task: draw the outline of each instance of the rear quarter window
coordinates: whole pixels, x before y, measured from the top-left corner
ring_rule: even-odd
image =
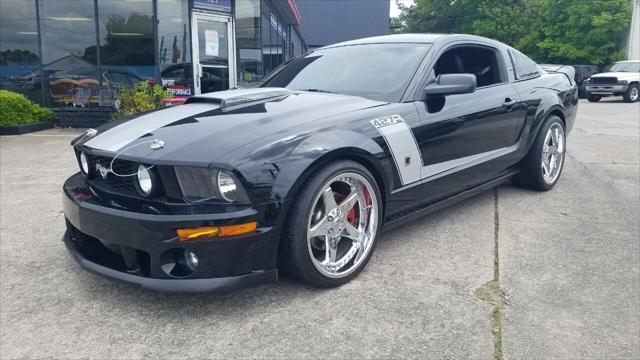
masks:
[[[509,53],[512,59],[514,65],[516,77],[517,80],[525,80],[539,77],[541,74],[540,69],[536,63],[528,57],[520,52],[514,49],[509,49]]]

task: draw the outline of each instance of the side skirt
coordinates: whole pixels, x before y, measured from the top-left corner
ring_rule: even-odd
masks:
[[[382,232],[386,232],[421,217],[449,206],[467,199],[485,191],[500,185],[508,181],[520,171],[518,170],[510,170],[505,173],[485,183],[459,193],[448,198],[428,205],[424,207],[418,208],[408,214],[386,221],[383,225]]]

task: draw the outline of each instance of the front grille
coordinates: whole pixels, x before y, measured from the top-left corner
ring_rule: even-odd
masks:
[[[591,83],[594,84],[616,84],[618,83],[618,79],[615,77],[593,77],[595,78],[591,78]]]
[[[90,180],[90,184],[99,189],[107,192],[139,197],[139,194],[135,185],[137,173],[137,163],[130,161],[118,159],[112,162],[113,158],[101,156],[91,155],[89,159],[94,176]],[[112,169],[114,173],[109,172],[105,179],[97,169],[98,164],[107,169]]]

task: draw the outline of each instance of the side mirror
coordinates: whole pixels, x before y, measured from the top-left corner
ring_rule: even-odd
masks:
[[[432,96],[444,96],[460,94],[474,93],[477,86],[477,80],[475,75],[471,74],[442,74],[437,77],[436,82],[426,86],[423,91],[424,98]]]

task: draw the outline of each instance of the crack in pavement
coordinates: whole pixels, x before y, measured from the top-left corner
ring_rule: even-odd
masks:
[[[493,266],[494,270],[493,279],[479,288],[475,290],[474,295],[480,300],[488,303],[493,306],[491,313],[491,330],[493,337],[493,343],[494,347],[493,358],[496,360],[503,360],[502,343],[501,308],[504,303],[504,294],[500,288],[499,281],[500,276],[499,261],[499,223],[498,200],[498,188],[494,188],[494,253]]]

